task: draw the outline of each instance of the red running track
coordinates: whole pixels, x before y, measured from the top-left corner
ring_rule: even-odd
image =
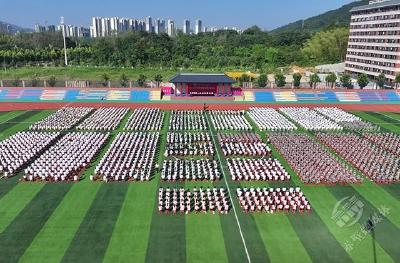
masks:
[[[46,102],[0,102],[0,111],[31,110],[36,110],[57,109],[68,106],[69,107],[81,107],[83,106],[96,108],[105,107],[125,107],[129,108],[152,107],[168,110],[174,110],[172,109],[182,110],[203,109],[203,104],[199,103],[121,103],[87,102],[72,102],[68,103]],[[323,107],[337,107],[346,110],[381,112],[395,112],[400,113],[400,104],[321,104],[268,104],[234,103],[230,104],[226,103],[220,104],[213,103],[207,104],[208,110],[246,110],[252,107],[270,107],[274,108],[285,107],[311,107],[309,108],[325,106]]]

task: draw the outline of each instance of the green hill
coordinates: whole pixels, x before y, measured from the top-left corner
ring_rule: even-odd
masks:
[[[335,10],[332,10],[317,16],[312,17],[305,20],[301,20],[294,22],[276,29],[272,30],[273,33],[281,33],[291,31],[300,30],[304,30],[312,32],[316,32],[333,25],[342,26],[348,26],[350,21],[350,10],[354,7],[363,5],[368,4],[368,0],[363,0],[361,1],[356,1],[349,4],[343,6]],[[305,22],[303,26],[303,21]]]

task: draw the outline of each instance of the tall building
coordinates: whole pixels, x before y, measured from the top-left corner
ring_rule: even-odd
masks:
[[[187,35],[190,34],[190,21],[187,19],[185,19],[183,23],[183,33]]]
[[[383,72],[388,80],[393,81],[396,75],[400,73],[400,0],[379,0],[377,1],[372,1],[368,4],[351,9],[351,19],[348,46],[346,57],[345,70],[352,74],[364,73],[374,78]]]
[[[202,20],[198,20],[200,19],[196,20],[195,25],[195,34],[198,34],[202,32]]]
[[[166,33],[166,23],[164,19],[161,19],[159,29],[159,34]]]
[[[165,20],[157,18],[157,19],[154,26],[154,31],[156,34],[160,34],[165,33]]]
[[[111,19],[109,18],[101,18],[101,36],[106,37],[104,36],[109,36],[111,33]]]
[[[101,30],[102,32],[101,25],[101,18],[99,17],[94,17],[92,18],[91,35],[93,37],[101,37]]]
[[[112,34],[116,34],[120,31],[119,24],[119,18],[117,17],[113,17],[111,18],[110,19],[110,33]]]
[[[55,32],[56,30],[56,26],[54,25],[49,25],[46,27],[46,31],[51,32]]]
[[[35,32],[37,33],[46,32],[46,26],[38,25],[40,24],[35,24]]]
[[[167,28],[167,32],[170,37],[174,37],[175,35],[175,25],[174,20],[169,19],[168,21]]]
[[[146,23],[145,21],[146,25],[146,31],[150,33],[154,32],[153,31],[153,28],[152,19],[149,15],[147,18],[146,16]]]

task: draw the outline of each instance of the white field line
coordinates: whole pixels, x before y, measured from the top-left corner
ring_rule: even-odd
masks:
[[[238,227],[242,241],[246,254],[248,262],[251,263],[251,261],[249,253],[247,247],[239,220],[237,214],[234,203],[234,199],[232,197],[231,193],[226,177],[222,164],[221,159],[219,153],[216,149],[217,155],[221,168],[226,186],[232,203],[232,207],[234,212],[235,217]],[[211,128],[212,123],[209,120],[208,115],[206,115],[207,121],[209,127],[209,131],[213,141],[215,148],[217,144],[216,145],[215,137],[212,133]]]

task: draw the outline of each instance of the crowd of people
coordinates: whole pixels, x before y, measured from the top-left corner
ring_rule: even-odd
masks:
[[[222,151],[225,156],[238,156],[257,157],[261,157],[270,156],[271,154],[271,150],[266,143],[261,142],[257,143],[234,142],[233,142],[220,142]]]
[[[250,117],[255,123],[260,130],[275,131],[290,131],[297,130],[297,127],[284,116],[274,109],[272,108],[250,108],[248,112]]]
[[[173,110],[172,113],[170,120],[169,126],[169,130],[174,131],[186,131],[190,130],[193,131],[204,130],[208,129],[207,122],[204,112],[200,110]]]
[[[157,150],[157,146],[159,139],[159,133],[153,132],[149,133],[141,132],[129,133],[131,132],[125,132],[123,133],[119,133],[112,143],[108,150],[95,169],[94,176],[91,176],[91,180],[95,180],[99,179],[106,182],[113,181],[150,181],[155,164],[154,163]]]
[[[294,213],[299,212],[309,212],[312,210],[311,206],[309,202],[299,187],[293,188],[256,188],[252,187],[250,188],[237,188],[237,191],[236,191],[239,202],[244,212],[248,213],[261,212],[273,213],[278,212]]]
[[[215,152],[214,146],[213,146],[212,142],[200,142],[198,143],[181,143],[183,144],[178,143],[168,144],[166,145],[166,149],[164,155],[166,157],[172,156],[177,157],[196,157],[194,156],[210,157],[214,156]]]
[[[218,136],[222,151],[225,156],[238,156],[259,157],[263,157],[271,155],[271,150],[267,144],[263,142],[259,135],[252,133],[229,134],[225,133],[219,133]]]
[[[199,160],[166,160],[164,161],[161,173],[161,179],[165,181],[185,181],[183,180],[192,181],[200,181],[207,180],[211,181],[220,180],[221,174],[217,161],[205,159]]]
[[[77,127],[78,130],[89,130],[108,131],[115,130],[118,126],[129,110],[128,108],[116,108],[118,107],[107,108],[103,107],[98,109],[80,124]]]
[[[396,155],[400,157],[400,135],[392,133],[365,133],[363,136],[375,144]]]
[[[19,132],[13,135],[7,139],[0,142],[0,177],[9,177],[13,176],[20,171],[23,166],[26,165],[41,154],[48,146],[58,138],[60,134],[55,132],[28,132]]]
[[[139,108],[134,110],[133,114],[129,118],[126,124],[124,129],[127,131],[157,131],[161,130],[164,118],[164,112],[158,108]]]
[[[373,144],[367,139],[361,136],[349,133],[337,134],[323,134],[321,133],[316,136],[321,142],[330,147],[337,153],[344,158],[375,182],[383,184],[390,183],[399,182],[400,178],[400,157],[393,154],[378,146]]]
[[[184,214],[188,214],[192,212],[199,213],[226,214],[229,212],[231,205],[229,196],[224,188],[201,188],[195,188],[191,191],[184,188],[175,189],[165,188],[160,188],[158,194],[158,209],[160,213],[170,213],[175,214],[179,213]]]
[[[245,117],[245,111],[227,110],[213,110],[215,111],[211,111],[211,121],[216,130],[226,130],[243,131],[247,131],[252,130],[252,128],[250,124]]]
[[[175,143],[184,144],[188,144],[206,142],[211,142],[211,138],[208,132],[168,132],[167,137],[167,143],[171,144]]]
[[[359,117],[345,111],[336,107],[318,107],[313,110],[317,111],[320,114],[334,121],[343,127],[350,130],[361,131],[373,131],[378,130],[378,126],[371,123],[363,120]]]
[[[76,125],[81,120],[93,111],[93,108],[85,107],[67,107],[58,110],[47,117],[31,125],[30,128],[32,130],[66,130],[70,129]]]
[[[327,130],[338,131],[343,130],[343,127],[313,110],[309,108],[303,107],[288,107],[284,108],[280,108],[281,113],[282,112],[306,130],[313,131],[320,131]]]
[[[326,151],[322,146],[313,140],[307,135],[303,134],[283,133],[276,133],[274,134],[270,134],[270,139],[275,148],[281,153],[291,167],[299,176],[304,183],[311,184],[335,184],[360,183],[362,180],[352,168],[348,167],[343,164],[331,154]]]
[[[53,182],[62,181],[78,181],[83,170],[89,165],[106,141],[109,136],[109,133],[83,132],[72,132],[63,136],[56,144],[52,146],[24,170],[23,180],[32,181],[49,181]]]
[[[166,157],[172,156],[179,157],[192,157],[197,156],[212,157],[215,153],[215,149],[210,136],[208,132],[169,132],[167,135],[167,140],[166,149],[164,155]]]
[[[290,180],[290,176],[278,160],[269,158],[270,159],[227,159],[228,167],[233,180],[236,181],[281,181],[281,182]]]
[[[218,140],[221,142],[238,142],[253,143],[257,143],[262,142],[260,135],[250,132],[245,132],[241,133],[218,133]]]

